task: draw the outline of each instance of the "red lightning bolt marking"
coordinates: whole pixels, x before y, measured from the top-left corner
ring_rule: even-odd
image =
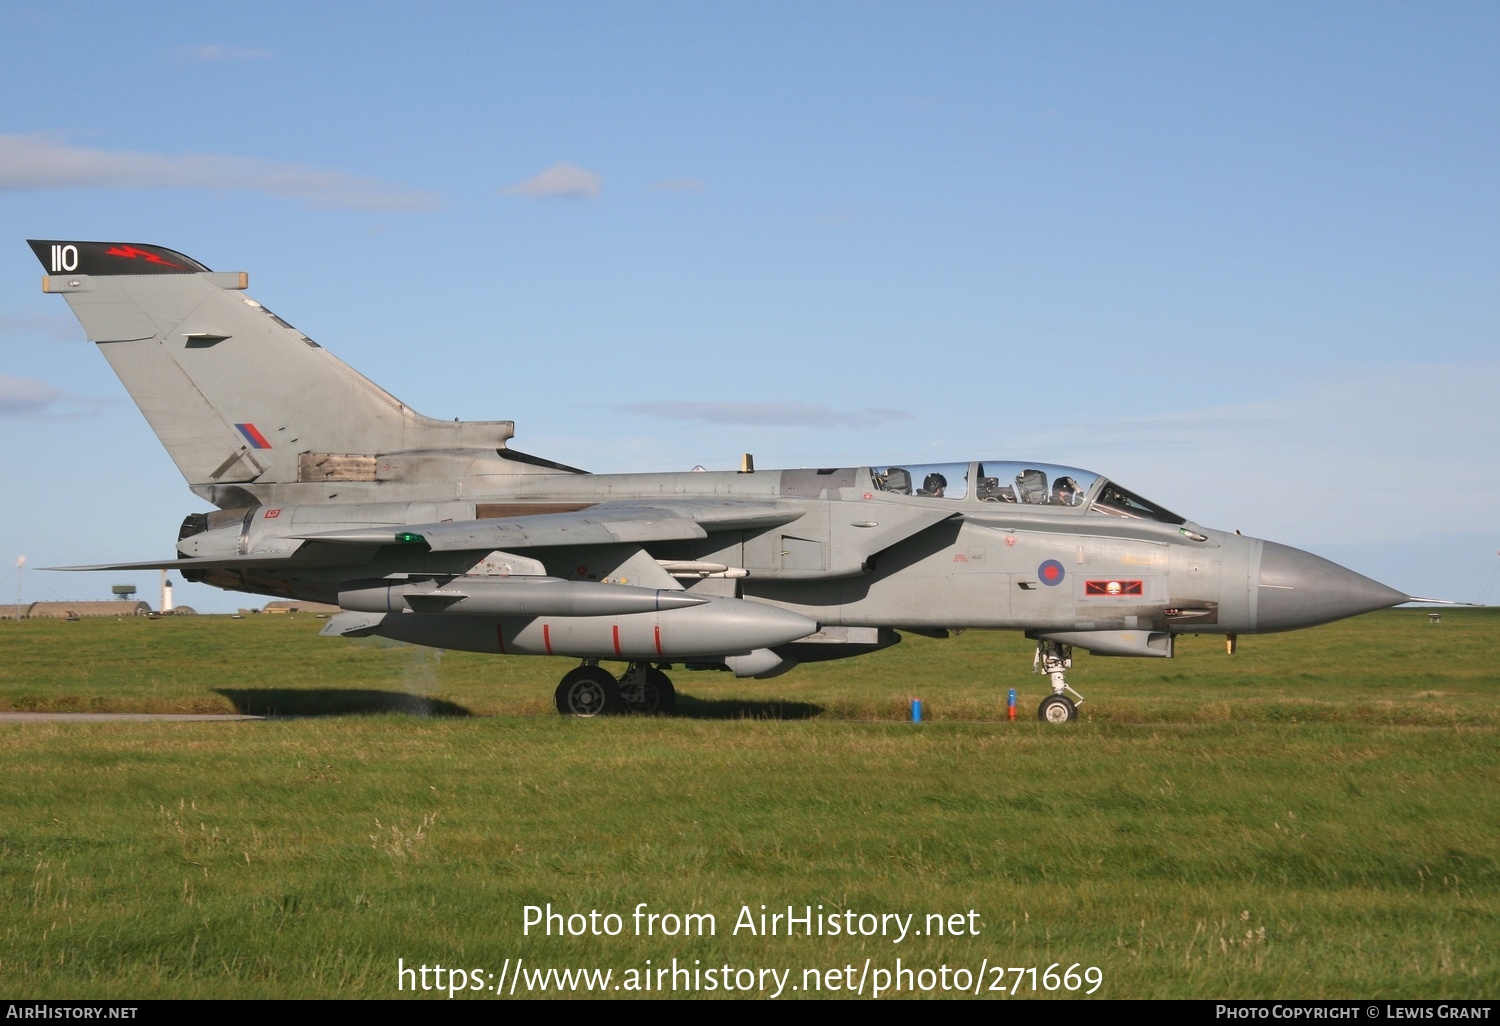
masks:
[[[140,259],[146,262],[180,269],[183,266],[169,261],[157,254],[126,245],[127,246],[112,246],[106,250],[105,255],[115,256],[130,259]]]

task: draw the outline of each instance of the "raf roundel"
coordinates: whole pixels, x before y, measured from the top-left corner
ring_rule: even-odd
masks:
[[[1051,586],[1059,585],[1065,577],[1065,571],[1062,563],[1054,559],[1043,562],[1038,568],[1038,575],[1042,583]]]

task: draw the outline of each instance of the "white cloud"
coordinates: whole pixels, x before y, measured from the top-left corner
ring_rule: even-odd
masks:
[[[838,411],[824,406],[801,403],[709,402],[663,402],[620,405],[617,409],[623,412],[643,414],[668,419],[724,424],[781,427],[828,427],[865,428],[910,419],[910,414],[894,409],[869,408],[857,411]]]
[[[183,47],[175,51],[180,57],[193,62],[204,63],[214,63],[235,60],[246,60],[265,59],[271,56],[270,51],[260,48],[233,47],[216,44],[202,44],[197,46]]]
[[[599,173],[586,170],[565,162],[559,162],[550,168],[533,177],[505,188],[503,193],[513,195],[519,195],[534,199],[551,198],[592,198],[601,195],[603,180]]]
[[[0,418],[71,419],[92,414],[103,406],[111,404],[111,400],[71,395],[37,378],[14,376],[0,374]]]
[[[289,163],[278,163],[251,158],[211,154],[172,155],[146,152],[101,150],[71,145],[46,134],[0,134],[0,190],[80,188],[195,188],[255,191],[305,202],[317,207],[377,210],[424,209],[437,205],[434,195],[338,171],[327,171]]]
[[[63,393],[39,379],[34,378],[0,375],[0,416],[19,416],[43,411],[49,405],[61,398]]]

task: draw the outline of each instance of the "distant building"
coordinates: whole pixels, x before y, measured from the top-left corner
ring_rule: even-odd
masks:
[[[23,604],[20,608],[22,618],[41,619],[72,619],[102,617],[142,616],[152,613],[149,604],[143,601],[52,601]],[[0,618],[15,619],[17,606],[0,606]]]

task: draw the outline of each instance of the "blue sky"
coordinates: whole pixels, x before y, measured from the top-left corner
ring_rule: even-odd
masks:
[[[1309,548],[1411,593],[1496,602],[1500,543],[1500,287],[1500,10],[1489,4],[432,4],[391,11],[350,5],[8,4],[0,13],[0,302],[0,528],[29,567],[167,556],[183,515],[202,509],[60,299],[41,295],[27,237],[157,242],[221,270],[250,271],[252,296],[429,416],[516,420],[515,447],[600,472],[732,467],[749,450],[761,467],[1009,457],[1071,464],[1104,473],[1196,521]],[[26,599],[101,597],[127,579],[155,602],[153,576],[28,573]],[[262,601],[190,586],[178,599],[212,611]]]

